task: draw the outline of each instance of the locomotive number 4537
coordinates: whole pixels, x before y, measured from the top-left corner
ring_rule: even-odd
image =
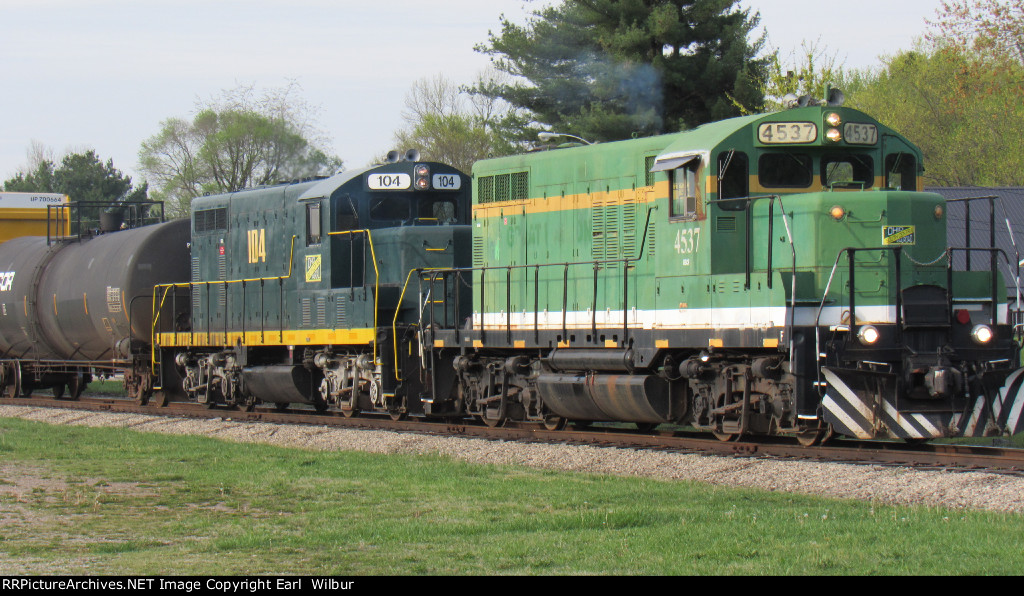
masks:
[[[678,230],[675,241],[674,246],[678,254],[693,254],[699,251],[700,228],[691,228]]]

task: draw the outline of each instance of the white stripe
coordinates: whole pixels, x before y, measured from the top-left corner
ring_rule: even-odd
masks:
[[[906,417],[902,415],[887,401],[883,399],[883,408],[890,418],[905,431],[909,438],[924,438],[926,436],[905,421]]]
[[[633,307],[625,311],[629,326],[643,329],[746,328],[767,328],[784,326],[787,321],[788,306],[739,308],[682,308],[676,309],[642,310]],[[512,312],[510,321],[504,311],[488,312],[483,316],[488,328],[534,329],[535,323],[539,329],[556,330],[563,327],[584,329],[593,325],[594,316],[590,310],[566,312],[564,326],[561,310],[542,311],[535,317],[531,309]],[[848,307],[824,307],[818,320],[818,307],[797,307],[793,323],[797,326],[810,326],[816,324],[832,326],[844,325],[843,315],[848,313]],[[895,305],[883,306],[864,306],[856,308],[858,324],[874,323],[879,324],[894,323],[896,316]],[[623,312],[621,308],[605,308],[597,312],[596,321],[599,327],[623,325]],[[481,320],[480,312],[474,312],[473,324],[479,327]]]
[[[648,329],[722,329],[745,328],[766,329],[783,327],[786,323],[787,307],[759,307],[746,308],[642,310],[630,309],[625,313],[630,327]],[[484,320],[487,329],[500,329],[531,330],[536,326],[541,329],[549,330],[590,328],[595,323],[600,327],[623,327],[623,310],[611,308],[597,311],[596,318],[592,311],[570,311],[565,314],[563,326],[563,315],[561,311],[542,311],[535,316],[532,311],[519,311],[507,316],[505,312],[487,312],[482,317],[478,311],[473,314],[473,325],[479,327]],[[883,306],[857,308],[859,322],[890,323],[895,320],[895,308]],[[823,310],[819,324],[824,325],[837,325],[847,310],[842,307],[829,307]],[[817,308],[797,308],[794,323],[798,326],[814,325],[817,316]]]
[[[1021,368],[1014,371],[1006,380],[1003,386],[998,392],[999,398],[993,405],[993,415],[995,418],[994,422],[998,425],[998,419],[1001,413],[1002,407],[1004,403],[1007,399],[1012,399],[1012,397],[1007,395],[1011,386],[1024,372],[1024,368]]]
[[[1012,434],[1016,428],[1022,413],[1022,409],[1024,409],[1024,400],[1021,396],[1019,390],[1013,397],[1013,406],[1007,420],[1007,427]]]
[[[968,422],[967,426],[963,431],[963,436],[973,436],[976,431],[976,428],[984,411],[985,402],[984,397],[979,396],[976,399],[975,407]]]
[[[822,402],[825,409],[830,412],[860,439],[869,439],[873,436],[858,424],[843,410],[841,406],[834,401],[831,395],[826,395],[826,399]]]
[[[919,413],[912,416],[914,420],[915,420],[928,431],[932,433],[932,437],[941,437],[945,436],[945,432],[941,429],[937,427],[923,414]]]
[[[830,385],[837,390],[858,413],[866,420],[870,423],[874,421],[874,417],[870,409],[856,393],[852,390],[834,373],[827,369],[822,369],[823,374]]]

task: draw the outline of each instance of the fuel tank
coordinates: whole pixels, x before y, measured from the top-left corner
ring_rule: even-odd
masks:
[[[124,358],[126,354],[115,354],[116,345],[141,347],[150,344],[153,286],[162,283],[188,282],[190,275],[190,220],[182,219],[165,223],[107,234],[84,240],[56,242],[48,246],[46,237],[22,237],[0,244],[0,358],[91,361]]]

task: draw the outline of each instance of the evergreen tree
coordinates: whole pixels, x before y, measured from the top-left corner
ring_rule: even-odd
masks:
[[[28,172],[20,172],[3,184],[4,190],[10,192],[34,192],[59,193],[69,195],[71,202],[99,202],[113,204],[128,201],[147,201],[148,184],[144,183],[138,188],[134,187],[130,176],[126,176],[114,166],[112,158],[103,163],[94,150],[88,150],[82,153],[69,153],[62,158],[59,167],[53,160],[42,159],[35,168]]]
[[[72,203],[87,202],[100,204],[81,208],[72,212],[72,230],[77,232],[80,217],[83,229],[98,227],[101,212],[125,202],[148,202],[148,184],[144,182],[141,186],[135,187],[130,176],[126,176],[114,166],[112,159],[103,162],[93,149],[79,153],[70,153],[64,156],[58,166],[52,159],[42,158],[31,171],[17,173],[14,177],[4,182],[3,189],[9,192],[59,193],[68,195]],[[134,209],[132,216],[145,219],[152,216],[147,207]]]
[[[503,17],[501,35],[490,34],[489,42],[476,50],[491,55],[495,68],[518,78],[511,83],[476,86],[474,92],[503,99],[516,108],[523,108],[540,124],[596,141],[620,139],[686,129],[711,121],[739,115],[738,104],[757,111],[763,104],[763,89],[768,60],[755,58],[764,39],[748,40],[760,17],[735,7],[736,0],[565,0],[562,4],[536,11],[527,26],[518,26]]]

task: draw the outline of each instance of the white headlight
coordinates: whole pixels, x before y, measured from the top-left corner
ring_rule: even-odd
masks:
[[[987,325],[979,324],[974,327],[971,333],[971,336],[976,343],[983,344],[987,344],[994,338],[994,334],[991,328]]]
[[[868,325],[860,328],[858,332],[858,338],[863,345],[873,345],[880,339],[880,333],[874,326]]]

